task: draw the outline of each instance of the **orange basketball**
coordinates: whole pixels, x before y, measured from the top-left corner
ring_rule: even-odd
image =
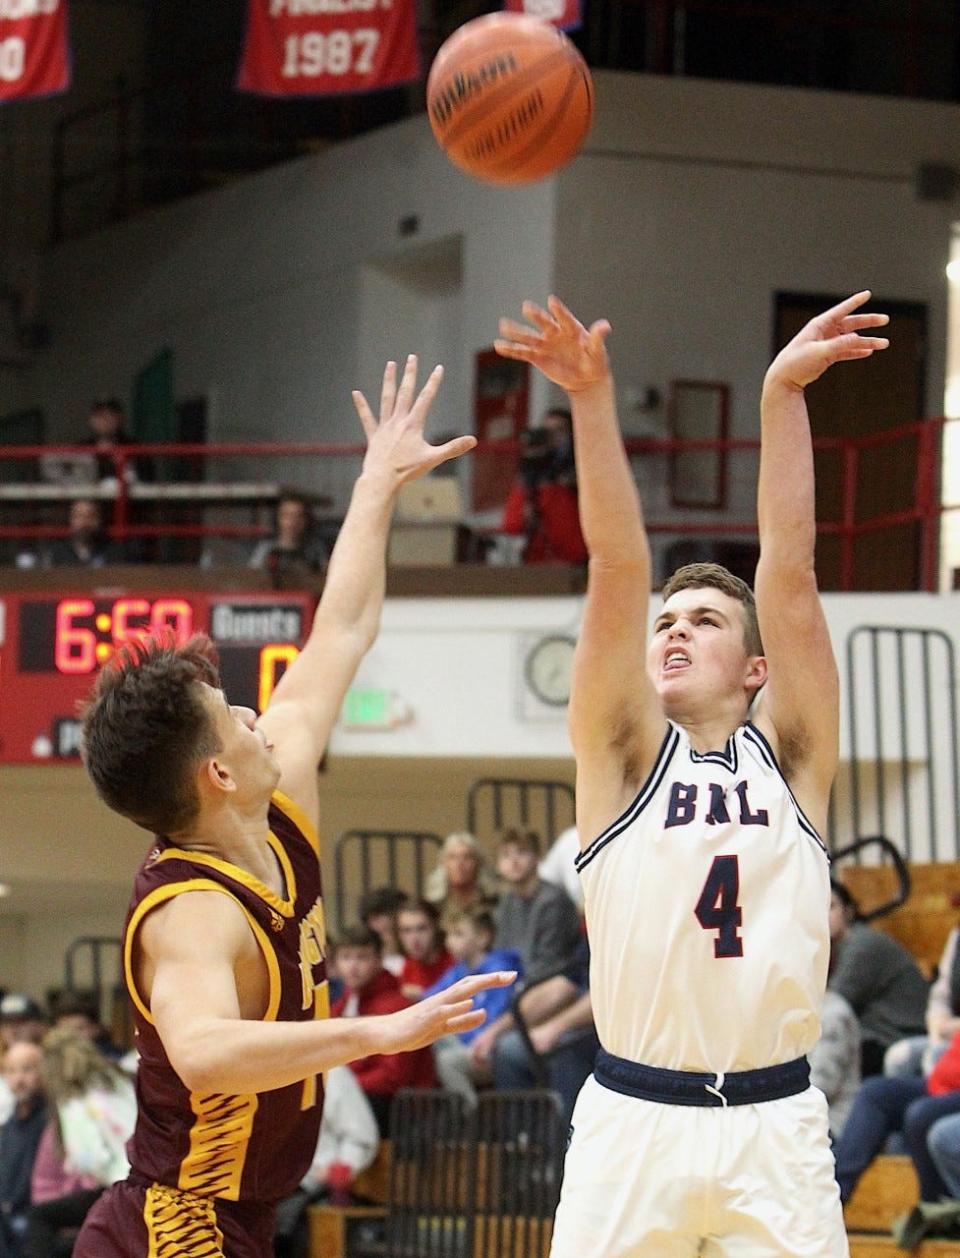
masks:
[[[427,85],[427,109],[435,137],[451,161],[468,174],[495,184],[519,184],[534,181],[562,167],[577,153],[588,131],[593,115],[593,87],[590,73],[578,50],[559,29],[526,15],[502,12],[480,17],[463,25],[442,45],[431,67]]]

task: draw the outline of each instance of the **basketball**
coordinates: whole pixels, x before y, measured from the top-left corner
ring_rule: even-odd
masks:
[[[589,129],[593,112],[593,83],[581,53],[559,29],[523,14],[500,12],[475,19],[460,27],[441,47],[431,67],[427,87],[427,108],[434,135],[451,162],[469,175],[494,184],[524,184],[541,178],[564,166],[577,153]]]

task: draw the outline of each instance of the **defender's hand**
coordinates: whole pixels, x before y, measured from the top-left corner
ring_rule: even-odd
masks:
[[[889,316],[878,313],[854,313],[870,299],[871,291],[865,290],[854,295],[810,321],[779,353],[767,371],[766,383],[801,390],[817,379],[835,362],[870,357],[875,351],[888,348],[888,338],[859,335],[860,330],[885,326],[889,321]]]
[[[530,301],[523,302],[523,314],[532,328],[505,318],[499,322],[500,338],[495,341],[495,348],[501,356],[531,363],[552,381],[570,393],[581,391],[607,378],[610,370],[605,341],[611,326],[606,320],[595,321],[588,331],[555,296],[548,299],[546,311]]]
[[[418,359],[412,354],[407,359],[399,388],[396,384],[396,363],[388,362],[384,372],[381,396],[379,422],[374,416],[363,394],[355,389],[352,398],[369,443],[362,471],[388,474],[400,484],[423,475],[442,463],[465,453],[477,444],[475,436],[463,436],[434,447],[424,440],[423,429],[442,378],[443,368],[436,366],[414,402]]]
[[[384,1028],[388,1033],[389,1046],[379,1051],[391,1053],[414,1050],[425,1046],[446,1035],[455,1034],[481,1026],[486,1017],[485,1009],[473,1009],[473,997],[483,989],[509,987],[516,979],[517,971],[502,971],[489,974],[469,976],[460,980],[449,988],[408,1008],[383,1017]]]

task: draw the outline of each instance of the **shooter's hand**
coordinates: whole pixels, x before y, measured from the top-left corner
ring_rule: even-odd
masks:
[[[570,393],[578,392],[609,378],[610,368],[604,341],[611,330],[607,320],[595,321],[588,330],[577,320],[560,300],[551,295],[548,299],[546,311],[531,301],[524,301],[522,309],[524,317],[532,327],[504,318],[499,321],[500,338],[495,341],[495,348],[501,356],[531,363],[552,381]]]
[[[871,357],[875,351],[888,348],[888,338],[858,335],[862,330],[885,326],[889,321],[889,315],[877,313],[854,313],[872,297],[870,291],[865,289],[811,320],[779,353],[768,370],[765,384],[801,390],[816,380],[835,362]]]

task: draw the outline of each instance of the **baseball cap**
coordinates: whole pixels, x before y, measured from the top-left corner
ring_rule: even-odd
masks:
[[[45,1021],[45,1016],[39,1005],[30,997],[21,993],[7,993],[0,1001],[0,1021],[21,1021],[34,1020]]]

